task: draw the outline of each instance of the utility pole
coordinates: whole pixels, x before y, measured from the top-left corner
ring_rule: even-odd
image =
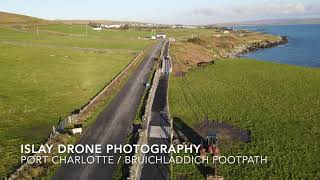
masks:
[[[36,34],[37,32],[37,38],[39,35],[39,28],[37,26]]]

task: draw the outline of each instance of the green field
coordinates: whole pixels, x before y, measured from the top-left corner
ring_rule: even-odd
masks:
[[[229,59],[217,61],[212,65],[191,70],[183,77],[171,77],[169,98],[170,104],[171,116],[180,119],[191,127],[204,120],[206,114],[211,120],[227,123],[241,129],[250,130],[252,142],[248,143],[240,142],[220,145],[222,155],[255,155],[268,156],[268,164],[219,165],[218,173],[228,179],[320,179],[320,157],[320,120],[320,69],[277,64],[245,59]],[[179,175],[186,176],[190,179],[205,179],[195,165],[174,165],[173,177]]]
[[[139,35],[143,35],[145,32],[130,31],[110,30],[103,31],[99,32],[95,31],[88,27],[88,34],[85,33],[85,28],[79,25],[66,25],[54,24],[56,25],[39,26],[39,33],[37,36],[37,28],[33,27],[25,29],[20,29],[0,28],[0,43],[21,43],[30,44],[36,46],[54,46],[63,47],[86,48],[92,48],[112,50],[118,50],[135,51],[140,50],[148,44],[150,43],[150,41],[138,40]],[[84,28],[82,34],[81,32],[81,28]],[[75,29],[74,31],[70,31],[69,29]]]
[[[20,144],[38,144],[44,142],[53,126],[59,122],[60,117],[63,118],[75,109],[80,107],[86,103],[120,72],[140,51],[153,42],[151,41],[139,40],[138,37],[143,35],[147,32],[142,32],[130,30],[126,31],[114,30],[106,30],[99,32],[93,31],[90,27],[86,31],[85,26],[75,25],[52,24],[48,25],[43,25],[39,27],[39,35],[36,34],[36,27],[28,27],[14,28],[7,26],[0,27],[0,69],[1,73],[0,80],[0,155],[0,178],[4,178],[9,173],[13,171],[20,161]],[[83,30],[88,33],[83,34]]]

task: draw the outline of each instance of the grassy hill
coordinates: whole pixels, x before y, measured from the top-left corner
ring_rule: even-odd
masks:
[[[0,25],[16,25],[27,26],[40,25],[52,23],[53,22],[49,21],[42,19],[37,18],[23,15],[16,14],[4,12],[0,12]]]
[[[139,22],[125,21],[120,21],[104,20],[56,20],[54,21],[66,24],[83,24],[81,25],[85,24],[89,24],[91,22],[99,24],[132,24],[134,23],[143,24]]]

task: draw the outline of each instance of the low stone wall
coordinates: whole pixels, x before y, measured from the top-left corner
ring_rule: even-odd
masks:
[[[162,67],[157,69],[154,76],[152,84],[151,89],[149,93],[145,109],[145,112],[143,118],[143,122],[142,129],[139,133],[139,138],[137,144],[139,145],[148,144],[149,123],[150,123],[151,119],[152,111],[152,107],[154,100],[156,91],[162,74],[165,70],[165,66],[163,64],[164,60],[163,53],[163,48],[161,52],[160,58],[162,62]],[[142,167],[143,169],[143,164],[137,163],[135,163],[131,165],[130,170],[130,174],[128,178],[126,179],[131,180],[139,180],[141,175]],[[144,153],[140,152],[139,152],[134,155],[140,159],[143,159],[145,155]],[[169,112],[169,107],[168,103],[167,103],[167,108]],[[168,102],[168,95],[167,97],[167,102]],[[173,63],[170,63],[170,67],[171,65]],[[172,138],[172,134],[171,132],[171,136]],[[169,54],[169,49],[168,52]],[[169,116],[170,118],[170,113]]]
[[[146,103],[145,112],[142,119],[143,120],[142,129],[140,130],[137,144],[141,145],[146,144],[148,144],[148,140],[149,124],[151,120],[152,111],[152,107],[155,96],[156,90],[158,86],[162,70],[162,68],[157,68],[151,86],[151,90],[149,91],[148,98]],[[128,180],[139,180],[141,175],[142,167],[143,169],[143,164],[137,163],[133,163],[130,167]],[[133,155],[142,159],[142,158],[146,155],[141,152],[137,152],[137,153]],[[163,48],[160,55],[160,59],[163,60]]]
[[[149,92],[149,93],[145,109],[145,112],[143,118],[143,122],[142,129],[139,133],[139,139],[137,143],[138,145],[148,144],[148,139],[149,123],[151,119],[152,107],[156,91],[160,78],[161,74],[161,70],[159,69],[157,69],[154,76],[151,89]],[[136,180],[140,179],[141,172],[143,165],[144,164],[136,163],[134,164],[132,164],[130,168],[130,175],[128,179],[132,180]],[[139,152],[134,155],[134,156],[143,158],[146,155],[141,152]]]

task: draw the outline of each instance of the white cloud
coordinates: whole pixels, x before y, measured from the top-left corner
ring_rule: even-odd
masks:
[[[192,10],[191,13],[192,16],[200,16],[213,18],[217,19],[228,18],[234,19],[241,18],[261,18],[284,17],[294,16],[315,15],[320,15],[320,4],[311,4],[307,5],[301,2],[292,3],[290,2],[277,1],[271,0],[273,1],[266,1],[259,3],[243,6],[225,7],[217,6],[211,7]],[[190,16],[190,11],[189,14]]]

